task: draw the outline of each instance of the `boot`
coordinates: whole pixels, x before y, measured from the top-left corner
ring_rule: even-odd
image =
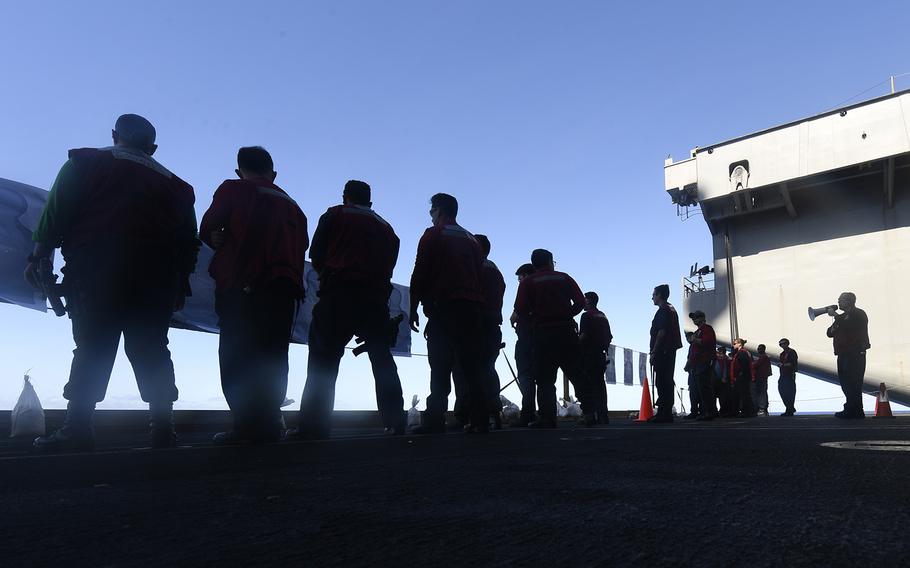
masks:
[[[545,418],[546,417],[541,417],[537,420],[529,423],[528,426],[531,429],[554,429],[558,428],[557,421],[555,417]]]
[[[515,427],[527,427],[530,423],[535,421],[536,419],[535,413],[531,412],[521,412],[518,418],[510,422],[510,426]]]
[[[587,413],[589,414],[585,414],[576,421],[576,427],[582,427],[587,428],[595,426],[597,423],[597,419],[596,415],[592,413]]]
[[[39,437],[34,440],[33,445],[37,450],[48,452],[76,452],[93,451],[95,446],[94,433],[92,425],[92,418],[94,410],[94,403],[87,405],[70,401],[67,406],[66,418],[62,427],[49,435]]]
[[[173,413],[173,403],[169,402],[164,404],[150,404],[150,444],[153,449],[175,448],[177,444],[177,438],[174,426]]]

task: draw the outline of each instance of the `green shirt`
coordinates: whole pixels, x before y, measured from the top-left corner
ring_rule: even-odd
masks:
[[[72,159],[68,159],[61,168],[49,192],[47,203],[39,220],[38,225],[32,236],[32,240],[49,248],[59,248],[64,245],[63,238],[69,231],[78,212],[79,206],[87,191],[78,164]],[[189,207],[183,214],[184,218],[179,231],[177,258],[177,268],[180,273],[187,275],[193,273],[197,260],[199,245],[196,217],[194,207]]]
[[[62,244],[62,238],[71,225],[74,212],[80,197],[83,193],[76,165],[72,159],[68,159],[61,168],[51,188],[46,205],[40,218],[36,229],[32,235],[32,240],[51,248],[59,248]]]

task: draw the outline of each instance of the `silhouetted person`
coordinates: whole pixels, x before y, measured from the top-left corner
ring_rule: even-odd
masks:
[[[754,417],[756,413],[751,394],[753,375],[753,355],[745,348],[746,340],[737,337],[733,342],[733,352],[731,358],[731,375],[733,390],[731,416]]]
[[[581,365],[581,348],[574,319],[584,308],[585,298],[575,280],[566,273],[555,271],[552,253],[544,249],[535,249],[532,254],[531,259],[535,272],[520,282],[512,319],[529,318],[533,329],[533,374],[537,390],[539,420],[528,425],[533,428],[557,428],[557,413],[556,382],[560,367],[575,387],[576,395],[581,402],[583,412],[587,415],[594,415],[595,409],[591,407],[591,401]]]
[[[731,369],[730,367],[731,361],[726,352],[725,347],[718,347],[715,357],[714,368],[714,384],[715,394],[719,401],[719,414],[723,417],[727,417],[731,415],[731,410],[733,406],[732,393],[732,388],[730,376]]]
[[[521,427],[525,427],[536,419],[535,407],[536,403],[536,387],[533,376],[532,339],[532,324],[529,316],[517,316],[513,314],[511,321],[517,337],[514,354],[516,365],[517,381],[522,397],[519,419],[512,425]],[[517,269],[516,274],[519,284],[528,276],[534,273],[534,266],[526,262]]]
[[[856,295],[850,292],[844,292],[838,298],[838,306],[842,313],[838,315],[832,307],[828,313],[835,319],[827,331],[827,336],[833,339],[834,352],[837,357],[838,378],[846,398],[844,409],[834,414],[836,417],[846,419],[861,419],[865,417],[862,400],[862,389],[866,363],[866,351],[871,347],[868,332],[868,317],[864,311],[856,307]]]
[[[771,374],[771,364],[770,359],[766,353],[766,346],[760,343],[757,348],[757,355],[753,364],[754,365],[752,386],[751,394],[756,411],[759,416],[768,416],[768,394],[767,392],[768,380]]]
[[[485,299],[484,307],[482,313],[482,342],[483,371],[487,386],[487,392],[491,416],[496,428],[501,427],[501,420],[502,404],[500,398],[500,381],[495,365],[502,343],[502,312],[505,289],[504,277],[494,262],[489,259],[491,244],[487,236],[476,233],[475,237],[480,245],[483,254],[484,260],[481,272],[481,282]]]
[[[304,260],[308,244],[307,219],[294,199],[274,183],[276,176],[271,155],[262,147],[243,147],[237,152],[238,179],[224,181],[216,191],[211,205],[203,217],[200,230],[202,239],[216,251],[209,268],[216,285],[215,305],[220,327],[219,359],[223,392],[233,415],[233,431],[217,433],[213,439],[214,444],[263,443],[278,441],[282,435],[281,405],[286,395],[288,375],[288,348],[298,303],[304,296]]]
[[[790,347],[790,343],[787,338],[783,338],[779,341],[779,345],[782,350],[779,359],[779,366],[780,372],[778,382],[778,391],[785,406],[785,412],[780,416],[792,416],[796,413],[795,404],[796,388],[795,375],[798,370],[798,353]]]
[[[172,312],[182,309],[189,288],[188,277],[194,271],[198,249],[192,187],[154,160],[156,131],[148,119],[130,113],[119,117],[112,133],[114,147],[71,150],[53,185],[45,209],[33,238],[35,245],[25,276],[35,284],[37,262],[60,246],[65,260],[64,283],[75,344],[70,376],[62,396],[69,401],[64,426],[52,434],[35,439],[35,447],[47,450],[85,450],[94,447],[92,417],[96,403],[104,399],[121,336],[138,384],[142,400],[149,404],[152,447],[168,447],[176,445],[171,406],[178,396],[167,336]]]
[[[690,343],[686,357],[686,363],[683,369],[687,376],[687,383],[689,395],[690,413],[682,417],[685,419],[694,419],[698,418],[701,398],[698,388],[696,375],[693,368],[693,359],[696,348]],[[689,343],[693,332],[684,332],[684,336],[687,343]]]
[[[585,300],[584,311],[581,315],[579,329],[579,340],[581,344],[582,356],[582,366],[586,385],[589,390],[589,395],[594,411],[594,416],[583,416],[582,423],[587,426],[591,426],[596,423],[609,424],[608,407],[608,401],[605,378],[607,363],[606,353],[613,338],[608,319],[604,313],[598,309],[599,296],[594,292],[586,292],[584,296]]]
[[[650,349],[649,358],[657,391],[657,413],[648,422],[673,422],[674,378],[676,351],[682,347],[678,316],[676,310],[668,301],[670,290],[667,284],[656,286],[652,294],[652,300],[658,309],[652,321],[650,333]]]
[[[315,306],[309,333],[309,352],[306,383],[301,400],[298,436],[302,438],[328,438],[330,429],[339,364],[347,344],[355,335],[364,340],[373,371],[378,409],[388,434],[404,434],[406,423],[400,379],[391,352],[389,301],[392,273],[397,262],[400,242],[391,225],[371,209],[371,187],[362,181],[351,180],[346,183],[342,194],[343,204],[329,208],[321,217],[313,236],[310,256],[313,267],[320,275],[319,299]]]
[[[696,326],[696,331],[689,336],[690,350],[689,363],[698,395],[698,420],[712,420],[718,415],[714,392],[714,386],[712,380],[712,372],[715,360],[716,335],[713,327],[707,324],[705,313],[699,309],[688,315]]]
[[[432,196],[430,214],[433,226],[427,229],[419,241],[417,255],[410,285],[410,323],[413,331],[419,331],[418,308],[422,304],[427,321],[427,338],[429,361],[431,369],[430,391],[422,425],[414,429],[414,433],[441,433],[445,431],[445,418],[453,368],[458,364],[464,374],[469,402],[471,431],[488,432],[489,401],[488,382],[483,380],[482,333],[482,314],[485,302],[481,280],[483,254],[479,244],[472,234],[457,224],[458,202],[452,195],[439,193]]]

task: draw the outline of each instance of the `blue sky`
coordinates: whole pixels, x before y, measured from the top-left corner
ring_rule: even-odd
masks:
[[[395,280],[407,284],[419,236],[428,223],[428,196],[441,190],[458,196],[461,224],[489,236],[508,283],[506,305],[514,299],[514,270],[537,246],[553,250],[559,268],[600,294],[618,344],[645,351],[652,309],[649,297],[655,283],[670,282],[676,304],[681,304],[679,281],[692,262],[711,262],[709,234],[700,217],[681,223],[663,190],[663,158],[686,158],[689,149],[829,109],[886,78],[910,70],[910,39],[897,25],[910,17],[907,3],[783,2],[742,3],[482,2],[172,2],[0,3],[3,87],[0,91],[0,176],[48,188],[71,147],[108,145],[111,124],[120,113],[135,112],[150,118],[159,130],[159,160],[195,187],[200,217],[219,182],[232,176],[237,147],[261,143],[273,153],[281,185],[297,199],[313,224],[327,207],[336,203],[346,179],[359,178],[373,185],[375,209],[392,223],[403,242]],[[0,305],[5,340],[0,345],[0,408],[10,408],[19,392],[21,372],[30,367],[40,396],[47,407],[60,407],[72,344],[67,320]],[[217,375],[217,338],[175,330],[171,339],[183,407],[224,407]],[[339,383],[338,408],[374,408],[372,383],[366,362],[345,358]],[[140,406],[130,369],[121,355],[104,407]],[[399,360],[406,395],[426,396],[428,388],[426,360]],[[804,378],[798,398],[828,398],[801,407],[823,409],[840,407],[839,389]],[[306,348],[292,347],[289,396],[298,399],[305,377]],[[640,388],[614,387],[610,393],[612,408],[637,408]],[[415,335],[414,352],[426,352]]]

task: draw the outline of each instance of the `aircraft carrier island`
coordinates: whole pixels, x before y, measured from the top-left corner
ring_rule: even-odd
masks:
[[[765,343],[774,361],[779,338],[787,337],[799,353],[801,373],[836,383],[836,360],[826,330],[832,319],[823,314],[811,320],[806,310],[836,304],[840,292],[855,292],[858,306],[868,314],[870,338],[864,392],[875,392],[884,381],[893,400],[909,404],[910,303],[904,295],[910,284],[910,101],[910,91],[902,91],[718,143],[694,148],[689,158],[675,163],[671,157],[665,163],[665,188],[682,215],[692,215],[692,207],[699,207],[711,236],[713,248],[713,286],[707,269],[694,268],[684,281],[684,312],[701,309],[717,332],[719,342],[729,345],[734,337],[745,337],[751,345]]]

